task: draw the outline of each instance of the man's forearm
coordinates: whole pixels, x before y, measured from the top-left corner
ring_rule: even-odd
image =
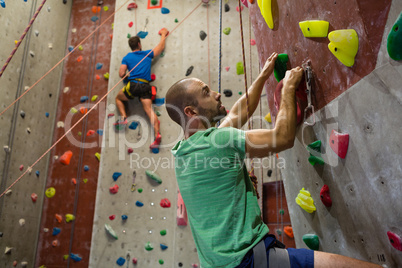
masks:
[[[278,137],[288,142],[289,143],[293,144],[295,136],[296,128],[296,110],[295,89],[294,85],[284,87],[286,86],[284,85],[282,89],[280,108],[276,118],[276,122],[275,129],[280,137]]]

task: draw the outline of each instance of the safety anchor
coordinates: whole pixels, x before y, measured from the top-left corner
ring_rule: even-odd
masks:
[[[136,172],[134,169],[133,174],[133,182],[131,187],[131,191],[134,192],[136,189],[135,179],[136,177]]]
[[[311,98],[312,89],[311,87],[312,81],[313,75],[312,77],[312,72],[310,64],[310,61],[307,61],[309,62],[303,64],[302,66],[304,70],[305,74],[306,87],[306,91],[308,102],[308,104],[304,111],[304,124],[308,125],[309,126],[314,126],[316,122],[314,110],[314,106],[312,105]],[[311,110],[312,116],[312,122],[308,122],[307,119],[307,114],[309,110]]]

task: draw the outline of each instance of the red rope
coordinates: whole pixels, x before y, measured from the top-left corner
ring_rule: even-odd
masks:
[[[207,2],[207,36],[208,40],[207,38],[208,44],[208,74],[209,82],[209,86],[211,86],[211,82],[210,69],[210,50],[209,33],[209,5]]]

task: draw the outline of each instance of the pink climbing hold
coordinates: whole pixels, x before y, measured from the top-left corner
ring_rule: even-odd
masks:
[[[254,46],[256,43],[256,41],[254,39],[250,39],[250,45]]]
[[[239,7],[237,5],[236,9],[238,13],[239,11]],[[243,11],[244,7],[242,5],[241,7],[241,11]]]
[[[133,153],[133,149],[132,148],[128,148],[128,154],[129,154]]]
[[[21,164],[19,168],[19,169],[21,172],[24,168],[25,167]]]
[[[130,3],[127,7],[128,10],[136,9],[138,7],[136,3]]]
[[[330,146],[333,151],[341,158],[344,159],[346,156],[348,148],[349,140],[349,134],[343,134],[338,132],[334,130],[332,130],[330,137]]]
[[[324,185],[321,190],[320,193],[320,198],[323,204],[327,207],[331,207],[332,205],[332,201],[330,196],[329,189],[328,185]]]
[[[169,208],[171,205],[170,200],[169,202],[168,198],[165,198],[161,200],[160,205],[161,207],[165,208]]]
[[[114,116],[114,113],[110,113],[109,115],[108,113],[108,118],[110,118]]]
[[[118,192],[119,187],[116,183],[115,185],[109,188],[110,192],[110,193],[115,194]]]
[[[241,0],[242,4],[247,7],[248,7],[248,3],[247,0]]]
[[[36,193],[32,193],[31,196],[32,202],[36,203],[34,202],[36,202],[38,197]]]
[[[398,235],[390,231],[388,231],[387,234],[390,242],[392,246],[396,249],[400,251],[402,251],[402,244],[401,237]]]
[[[110,215],[109,218],[110,220],[114,220],[116,216],[113,214],[114,215]]]
[[[225,70],[228,71],[230,70],[230,67],[225,67]]]
[[[133,22],[129,22],[128,26],[131,28],[133,26]]]
[[[133,258],[132,260],[133,264],[137,264],[138,261],[137,258]]]

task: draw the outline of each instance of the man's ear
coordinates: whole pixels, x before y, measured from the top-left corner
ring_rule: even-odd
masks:
[[[198,112],[196,112],[194,107],[192,106],[186,106],[184,109],[184,114],[188,117],[192,117],[198,114],[196,113]]]

